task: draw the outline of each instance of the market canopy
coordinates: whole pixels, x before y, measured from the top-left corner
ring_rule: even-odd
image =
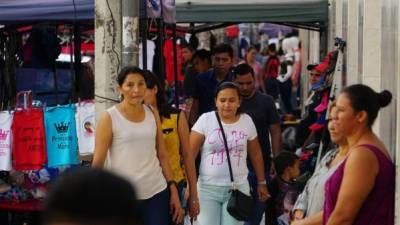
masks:
[[[239,23],[244,22],[279,22],[302,23],[315,23],[319,22],[323,23],[328,21],[328,0],[231,0],[227,1],[223,0],[176,0],[176,18],[178,23],[186,23],[193,22],[198,23],[221,22],[235,22]]]
[[[46,21],[71,21],[75,19],[78,20],[94,20],[94,0],[0,0],[0,24],[7,24],[21,22]]]

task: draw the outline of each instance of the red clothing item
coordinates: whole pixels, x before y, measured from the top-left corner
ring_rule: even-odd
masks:
[[[267,61],[265,65],[265,73],[263,78],[264,80],[268,78],[277,78],[279,74],[280,62],[278,57],[276,56],[270,56]]]
[[[27,109],[29,110],[17,111],[14,114],[12,127],[13,139],[13,149],[12,154],[13,162],[13,168],[16,170],[37,170],[43,168],[43,165],[47,163],[47,159],[46,148],[43,111],[39,109]]]
[[[167,81],[170,86],[174,81],[174,57],[173,44],[173,40],[170,39],[166,40],[165,39],[164,48],[165,65],[166,79]],[[177,65],[178,77],[178,81],[182,81],[183,80],[183,76],[181,72],[182,64],[182,51],[180,45],[177,44]]]

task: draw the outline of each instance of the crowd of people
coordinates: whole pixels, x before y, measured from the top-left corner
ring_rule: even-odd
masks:
[[[56,185],[48,198],[46,211],[48,224],[95,224],[114,225],[121,221],[125,224],[159,225],[182,224],[185,216],[200,224],[233,225],[259,225],[265,215],[265,224],[323,225],[350,224],[392,225],[394,221],[394,190],[395,168],[386,148],[371,129],[380,109],[390,104],[392,96],[388,91],[377,93],[361,83],[344,88],[334,104],[328,107],[327,92],[323,87],[329,60],[317,65],[308,65],[310,90],[296,140],[299,149],[307,149],[308,144],[317,142],[322,127],[315,125],[328,109],[329,115],[327,126],[333,146],[324,156],[307,183],[297,181],[303,171],[304,157],[293,149],[284,149],[281,138],[281,123],[282,113],[292,113],[294,105],[292,95],[297,93],[299,85],[299,42],[289,38],[282,41],[283,56],[279,56],[275,44],[268,45],[269,55],[262,65],[257,59],[257,48],[250,47],[242,61],[235,65],[232,46],[225,44],[217,45],[212,52],[203,49],[195,51],[186,45],[184,90],[186,110],[175,108],[168,103],[165,84],[156,74],[130,66],[123,68],[117,79],[122,101],[102,114],[97,124],[95,150],[92,166],[112,172],[95,169],[75,175],[81,179],[71,180],[70,173]],[[232,186],[253,199],[253,216],[247,221],[240,221],[227,212]],[[96,188],[95,183],[108,189],[101,193],[95,192],[100,199],[109,193],[114,199],[116,209],[103,204],[91,204],[96,198],[83,195],[91,190],[81,190],[77,187]],[[91,210],[87,211],[83,208],[73,208],[79,201],[87,201]],[[83,198],[72,202],[71,192],[75,192]],[[277,100],[282,102],[283,110],[276,107]],[[229,152],[227,156],[224,141],[225,135]],[[103,217],[95,218],[96,208]],[[117,213],[108,216],[107,209]],[[110,187],[110,181],[115,183],[115,190]],[[122,193],[133,197],[124,199]],[[130,216],[125,210],[134,210]],[[129,189],[127,184],[132,184],[134,190]],[[62,205],[60,201],[66,201],[70,204]],[[104,176],[104,184],[99,178]]]

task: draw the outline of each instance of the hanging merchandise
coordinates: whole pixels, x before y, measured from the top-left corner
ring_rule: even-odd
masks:
[[[236,25],[232,25],[225,28],[226,37],[227,36],[229,38],[234,38],[238,37],[240,31],[238,26]]]
[[[173,84],[175,80],[174,75],[174,57],[173,44],[173,40],[171,39],[166,39],[164,45],[164,49],[165,65],[166,81],[167,79],[169,85]],[[182,71],[181,66],[182,68],[182,53],[181,46],[177,44],[177,60],[178,58],[177,65],[178,77],[178,81],[182,81],[183,80],[183,76],[181,72]]]
[[[147,45],[147,69],[151,71],[153,70],[153,60],[154,58],[156,45],[155,45],[154,41],[148,40],[146,41]],[[143,68],[143,43],[140,43],[139,46],[139,67],[142,68]]]
[[[163,0],[162,3],[162,10],[161,7],[161,1],[159,0],[146,0],[145,5],[146,10],[146,14],[148,18],[160,18],[161,16],[161,11],[162,11],[164,22],[172,24],[176,23],[176,12],[175,1],[173,0]],[[141,16],[143,17],[144,12],[141,12]]]
[[[94,150],[95,132],[95,103],[92,101],[81,102],[76,104],[77,109],[76,118],[76,124],[78,140],[79,152],[80,155],[89,155],[93,154]]]
[[[7,111],[4,111],[0,112],[0,171],[10,171],[12,167],[11,164],[11,127],[13,115],[12,112]]]
[[[61,106],[51,107],[46,108],[44,113],[46,134],[47,146],[48,163],[48,167],[62,167],[80,163],[79,162],[78,157],[77,143],[75,113],[76,109],[75,105],[65,105]]]
[[[29,104],[29,107],[24,109],[15,109],[12,125],[12,137],[13,135],[12,144],[12,159],[13,169],[18,170],[37,170],[43,168],[43,165],[47,163],[46,150],[46,143],[44,125],[43,117],[43,113],[42,109],[36,108],[31,108],[31,104]]]

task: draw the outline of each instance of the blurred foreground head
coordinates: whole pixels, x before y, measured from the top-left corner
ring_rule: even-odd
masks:
[[[43,215],[44,225],[122,225],[142,225],[140,215],[140,210],[134,189],[129,182],[120,177],[100,169],[91,169],[85,168],[68,172],[57,180],[51,187],[48,197],[45,202],[45,209]]]

